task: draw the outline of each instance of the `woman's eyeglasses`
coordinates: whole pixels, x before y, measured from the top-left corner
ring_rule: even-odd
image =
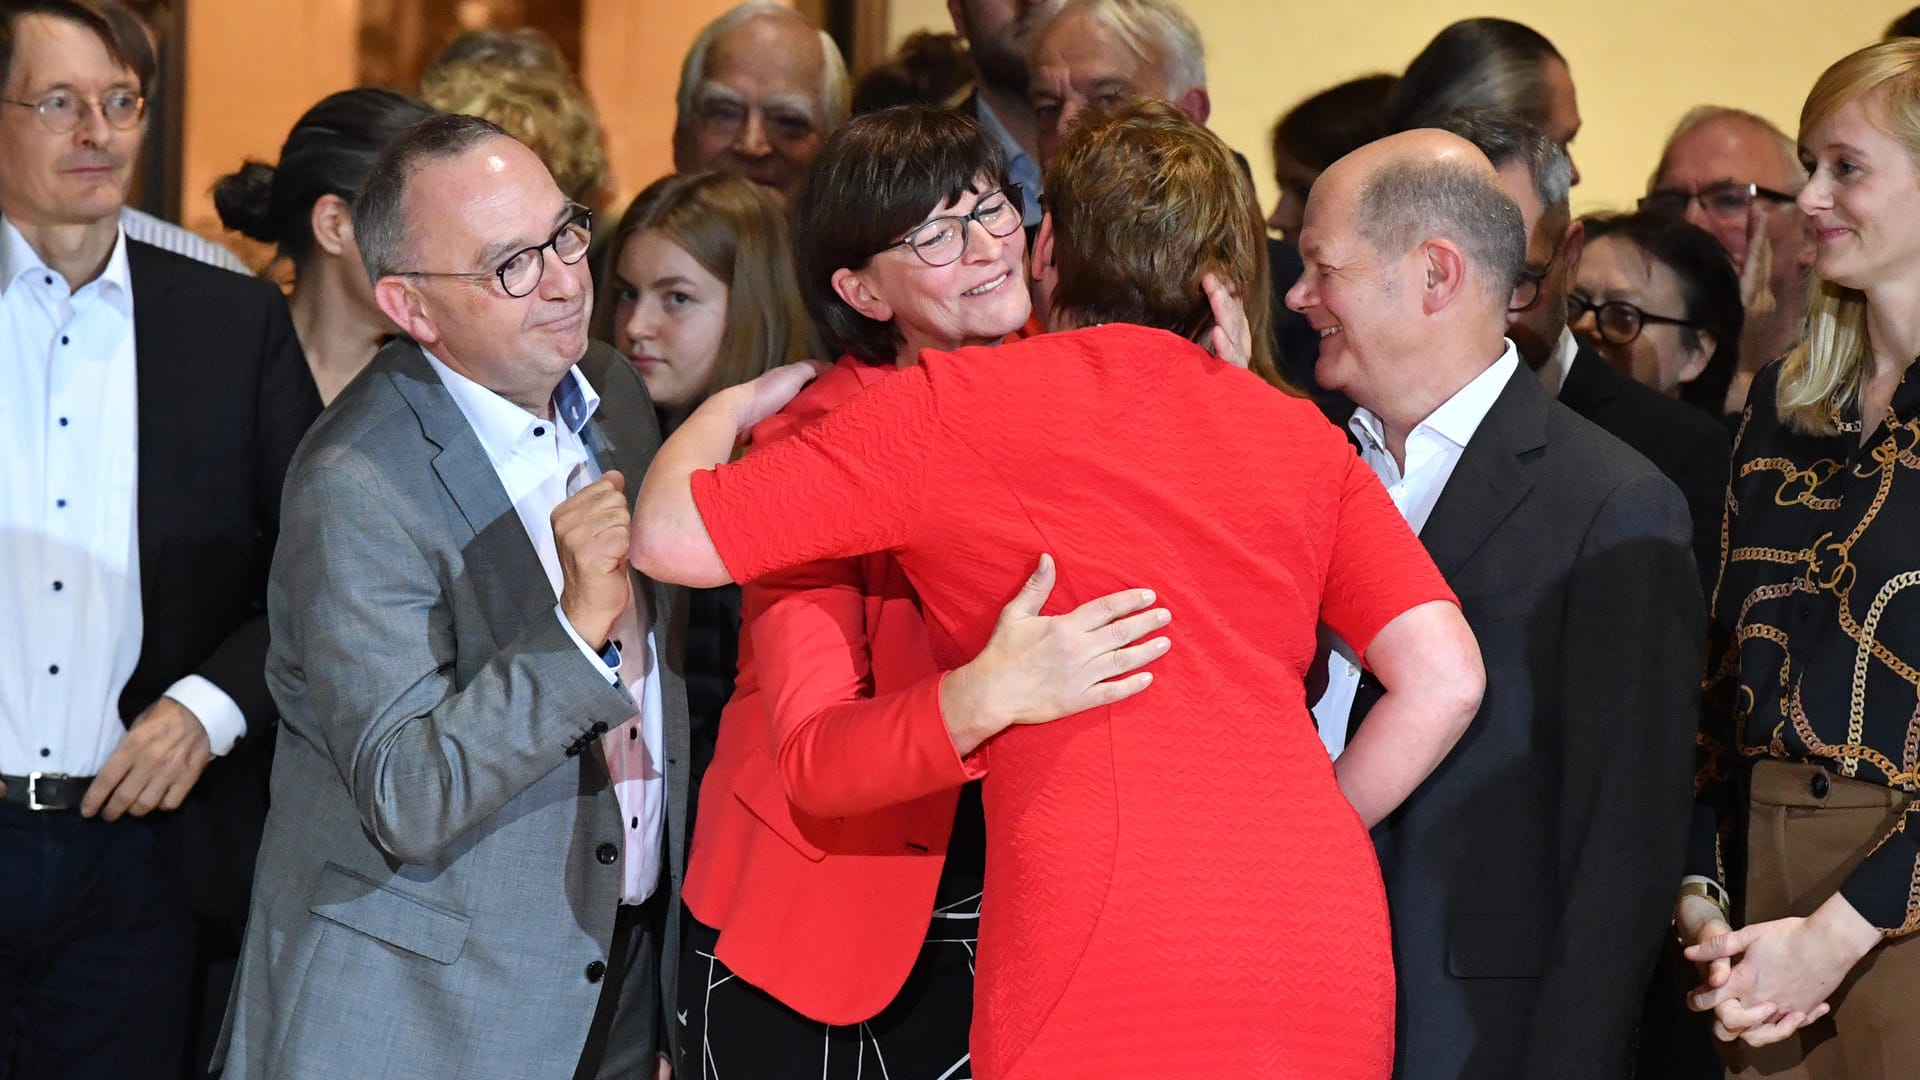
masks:
[[[1577,291],[1568,295],[1569,322],[1576,322],[1588,313],[1593,313],[1596,329],[1601,339],[1609,344],[1626,345],[1638,338],[1647,324],[1660,324],[1693,327],[1698,325],[1690,320],[1650,314],[1636,305],[1618,299],[1597,304],[1590,298]]]
[[[937,216],[910,230],[901,240],[882,248],[881,252],[897,247],[906,247],[930,267],[943,267],[964,258],[971,230],[967,228],[969,222],[977,224],[990,236],[1003,239],[1022,228],[1023,216],[1020,185],[1010,184],[982,195],[973,210],[966,214]]]

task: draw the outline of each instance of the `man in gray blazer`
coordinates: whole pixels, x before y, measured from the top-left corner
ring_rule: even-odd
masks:
[[[659,441],[650,400],[629,365],[585,337],[591,302],[585,210],[566,201],[534,154],[483,120],[447,115],[411,128],[381,157],[355,207],[355,233],[382,309],[404,331],[335,402],[302,445],[289,474],[281,541],[269,584],[269,682],[282,718],[268,819],[241,966],[216,1064],[229,1080],[320,1077],[449,1078],[643,1077],[664,1073],[675,1027],[662,1022],[672,992],[684,850],[686,717],[679,671],[681,594],[628,570],[626,475],[637,485]]]

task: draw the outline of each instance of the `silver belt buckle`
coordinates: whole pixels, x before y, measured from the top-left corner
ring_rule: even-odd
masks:
[[[51,780],[63,780],[68,778],[68,774],[62,773],[44,773],[35,771],[28,774],[27,795],[27,803],[29,811],[41,811],[53,808],[39,802],[37,794],[37,782],[43,778]]]

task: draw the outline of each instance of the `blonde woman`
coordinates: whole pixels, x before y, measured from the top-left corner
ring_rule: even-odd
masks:
[[[1872,45],[1841,60],[1820,76],[1803,109],[1799,144],[1811,178],[1797,200],[1818,236],[1809,334],[1793,353],[1756,376],[1736,448],[1710,652],[1694,864],[1680,891],[1675,925],[1703,976],[1690,1005],[1714,1013],[1735,1076],[1825,1079],[1912,1076],[1920,1046],[1910,1004],[1920,992],[1920,831],[1908,826],[1920,770],[1920,543],[1920,382],[1908,378],[1920,333],[1920,39]]]

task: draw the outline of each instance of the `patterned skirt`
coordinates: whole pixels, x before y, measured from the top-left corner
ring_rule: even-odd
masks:
[[[805,1017],[735,975],[713,954],[719,932],[692,920],[680,977],[680,1005],[677,1016],[694,1080],[971,1080],[968,1046],[980,897],[976,894],[966,900],[936,908],[926,943],[895,1000],[870,1020],[852,1025],[829,1025]]]

